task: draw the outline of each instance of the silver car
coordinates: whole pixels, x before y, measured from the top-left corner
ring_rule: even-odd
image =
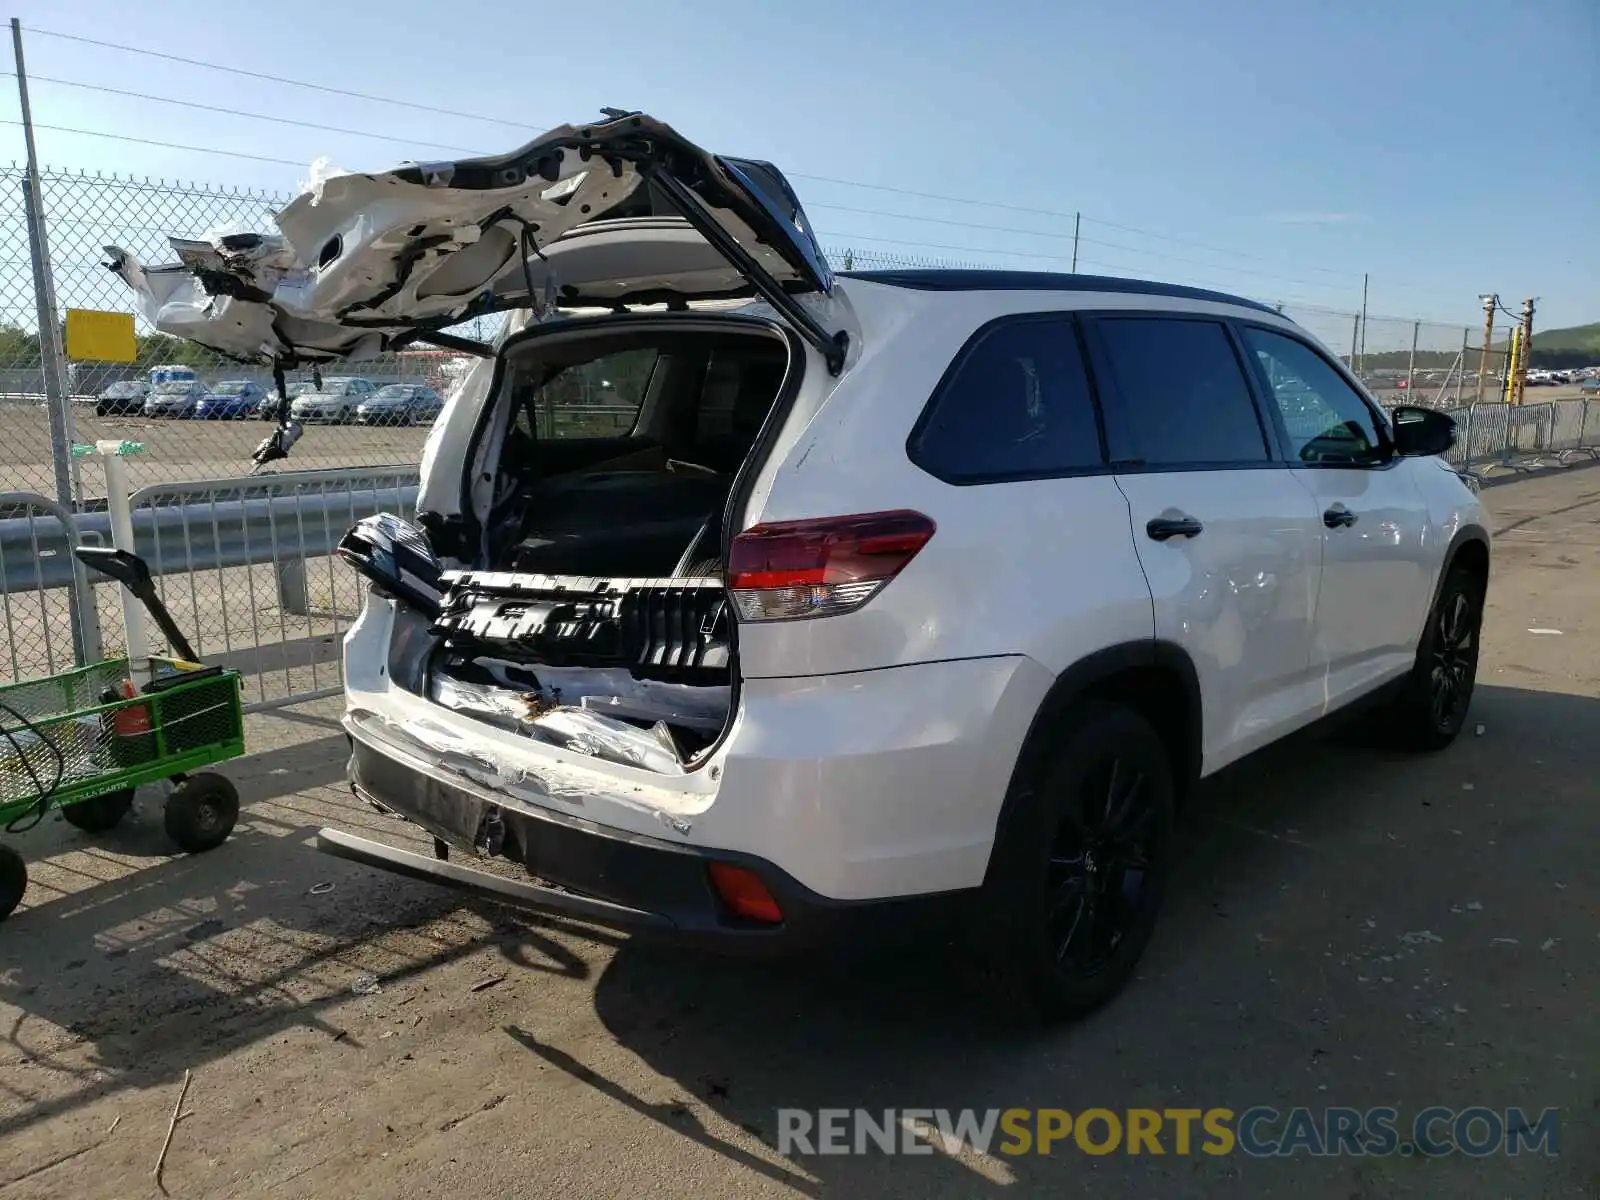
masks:
[[[442,400],[432,388],[416,384],[391,384],[383,387],[371,398],[361,403],[356,410],[356,423],[364,425],[405,426],[430,423],[437,417],[443,406]]]
[[[156,384],[143,406],[144,415],[149,417],[192,418],[199,403],[209,395],[206,385],[198,380],[166,380]]]
[[[332,377],[324,380],[321,388],[294,399],[290,407],[290,418],[303,424],[310,423],[348,424],[354,420],[359,406],[374,395],[377,389],[371,381],[361,377]]]

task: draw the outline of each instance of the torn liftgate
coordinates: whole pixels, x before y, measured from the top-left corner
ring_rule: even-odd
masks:
[[[667,774],[682,774],[685,761],[714,740],[725,723],[731,699],[731,625],[726,592],[721,578],[638,578],[625,581],[503,572],[442,571],[418,530],[390,514],[364,518],[341,540],[338,555],[386,593],[430,620],[425,690],[436,704],[583,753]]]
[[[797,198],[781,173],[769,163],[710,154],[648,115],[609,110],[601,123],[561,126],[503,156],[403,166],[387,172],[327,176],[274,216],[279,233],[217,232],[199,240],[172,240],[178,263],[146,267],[124,249],[107,246],[108,266],[137,293],[144,316],[160,331],[194,340],[236,358],[293,365],[369,358],[420,341],[486,354],[490,348],[440,332],[480,315],[511,309],[609,308],[755,295],[766,301],[839,371],[847,348],[846,335],[827,329],[803,293],[831,294],[834,279]],[[572,267],[562,278],[563,255],[587,230],[673,213],[702,237],[714,264],[654,275],[626,255],[597,274],[584,273],[581,253],[565,257]]]

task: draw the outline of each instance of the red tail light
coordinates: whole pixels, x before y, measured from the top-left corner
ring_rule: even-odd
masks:
[[[831,615],[858,609],[907,565],[934,534],[936,526],[928,516],[912,511],[896,511],[771,523],[753,527],[733,538],[728,565],[728,584],[739,618],[748,621]]]
[[[708,874],[718,895],[732,912],[747,919],[767,924],[780,924],[783,919],[780,907],[758,875],[746,868],[727,863],[713,862],[708,865]]]

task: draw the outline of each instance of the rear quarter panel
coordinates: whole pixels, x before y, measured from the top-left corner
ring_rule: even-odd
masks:
[[[1026,654],[1054,674],[1103,646],[1154,637],[1150,594],[1133,547],[1127,502],[1109,475],[958,486],[936,479],[909,461],[906,437],[957,352],[977,329],[1000,315],[1062,310],[1062,293],[923,293],[851,280],[849,284],[862,349],[784,460],[773,469],[770,489],[747,523],[909,508],[925,513],[937,524],[936,534],[906,569],[858,612],[820,619],[740,624],[739,649],[742,674],[748,678],[830,674],[933,661]]]

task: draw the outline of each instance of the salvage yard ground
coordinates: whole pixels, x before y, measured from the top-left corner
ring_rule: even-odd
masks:
[[[93,840],[56,821],[17,842],[35,865],[28,905],[0,929],[0,1199],[155,1195],[151,1173],[187,1070],[193,1077],[163,1176],[171,1196],[961,1196],[977,1194],[1220,1196],[1595,1196],[1600,1177],[1600,467],[1579,467],[1486,489],[1498,541],[1473,729],[1450,751],[1429,759],[1395,757],[1346,730],[1269,751],[1211,781],[1186,817],[1184,859],[1142,975],[1105,1011],[1047,1033],[999,1023],[982,973],[939,949],[869,964],[772,966],[691,958],[578,926],[536,921],[315,854],[308,839],[324,823],[419,846],[415,833],[354,803],[342,785],[345,746],[330,702],[250,717],[253,756],[228,765],[248,804],[232,842],[204,858],[171,858],[153,814]],[[1560,1108],[1559,1157],[1324,1159],[1086,1156],[1064,1142],[1051,1157],[782,1157],[775,1148],[780,1107],[1246,1108],[1255,1105]]]

